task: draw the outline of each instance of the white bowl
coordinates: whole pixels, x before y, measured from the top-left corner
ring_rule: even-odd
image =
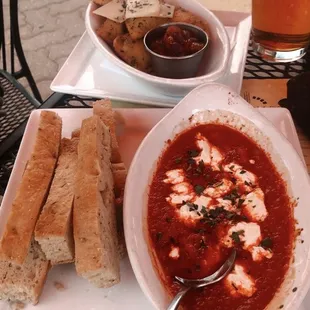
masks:
[[[291,263],[289,271],[279,292],[266,309],[278,309],[279,305],[285,304],[283,309],[297,310],[301,304],[310,286],[310,271],[309,264],[310,260],[309,217],[310,185],[309,178],[302,160],[292,146],[280,132],[263,116],[254,108],[248,104],[238,95],[225,86],[218,84],[207,84],[199,87],[193,91],[187,96],[165,117],[154,127],[141,144],[131,164],[126,184],[124,203],[124,222],[126,242],[130,260],[137,279],[144,293],[157,309],[166,309],[170,299],[162,285],[155,268],[152,263],[152,256],[149,251],[148,244],[147,223],[146,219],[147,209],[148,189],[158,160],[167,140],[174,138],[176,134],[182,131],[190,125],[189,117],[193,115],[192,120],[206,121],[203,114],[197,112],[207,110],[222,110],[232,112],[244,118],[246,122],[252,122],[260,132],[254,137],[260,145],[264,144],[266,151],[271,154],[271,159],[286,180],[291,197],[299,197],[298,205],[293,211],[299,227],[303,228],[300,239],[304,240],[303,244],[297,240],[294,252],[294,262]],[[299,289],[295,292],[291,292],[294,287]]]
[[[148,84],[162,93],[171,96],[183,96],[196,87],[204,83],[215,81],[224,75],[226,71],[230,53],[230,45],[229,38],[224,26],[215,15],[196,0],[167,0],[166,2],[175,5],[179,5],[197,15],[208,22],[210,30],[209,36],[210,40],[208,48],[204,56],[198,76],[193,78],[185,79],[170,79],[158,77],[150,74],[145,73],[132,67],[119,58],[104,40],[97,36],[95,30],[99,28],[101,17],[92,13],[98,6],[92,2],[89,4],[86,12],[85,23],[87,31],[93,43],[110,61],[141,81]]]

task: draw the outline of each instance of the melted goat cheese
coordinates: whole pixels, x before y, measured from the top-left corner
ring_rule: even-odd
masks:
[[[196,209],[192,210],[194,209],[190,205],[184,204],[179,210],[179,216],[183,219],[187,220],[185,219],[197,220],[203,217],[202,210],[202,208],[209,208],[210,204],[212,200],[211,198],[204,196],[199,196],[192,200],[194,205],[196,205]]]
[[[196,143],[197,147],[201,150],[201,152],[198,156],[194,158],[194,159],[198,165],[200,161],[203,161],[205,165],[211,165],[214,170],[219,170],[219,165],[223,158],[222,154],[220,152],[215,146],[211,145],[207,139],[199,133],[196,136]]]
[[[233,271],[224,279],[226,286],[232,295],[242,295],[247,297],[251,297],[256,291],[255,281],[254,280],[250,275],[246,273],[243,266],[236,264]]]
[[[246,189],[247,190],[251,190],[253,186],[255,186],[257,182],[257,176],[252,173],[244,169],[240,169],[235,172],[235,175],[234,175],[237,180],[237,186],[238,184],[238,183],[244,185],[244,186]]]
[[[176,184],[184,182],[185,178],[185,175],[183,170],[181,169],[175,169],[166,172],[167,179],[164,180],[165,183]]]
[[[179,247],[171,246],[171,250],[169,254],[169,257],[173,259],[178,259],[180,256],[180,252],[179,254],[180,250]]]
[[[217,198],[216,201],[217,201],[217,205],[221,206],[227,211],[234,212],[238,214],[240,213],[240,211],[237,207],[237,206],[232,204],[231,200],[226,200],[221,198]]]
[[[191,210],[190,206],[189,206],[186,204],[182,206],[181,207],[178,211],[180,217],[185,220],[191,219],[192,220],[197,220],[201,218],[202,216],[199,212],[198,210]]]
[[[231,227],[228,231],[228,235],[224,238],[223,243],[228,247],[232,247],[234,243],[233,239],[232,238],[233,233],[238,233],[240,241],[243,242],[243,248],[247,250],[251,250],[252,247],[258,245],[260,242],[262,238],[261,237],[261,232],[259,224],[253,223],[239,222],[239,223]]]
[[[229,163],[231,164],[224,165],[223,168],[225,172],[228,172],[232,174],[236,173],[237,171],[242,169],[243,168],[239,165],[235,163]]]
[[[230,181],[226,179],[223,179],[221,183],[220,181],[219,183],[214,185],[211,187],[207,187],[204,191],[204,193],[213,198],[218,198],[223,196],[228,193],[232,189],[233,185],[234,184]]]
[[[253,221],[264,221],[268,214],[266,207],[264,203],[264,195],[263,191],[259,188],[256,188],[255,190],[247,195],[244,202],[244,210],[247,216]]]
[[[254,223],[239,222],[239,223],[229,229],[227,235],[222,239],[222,243],[227,247],[233,247],[234,241],[232,237],[233,233],[237,233],[241,242],[243,243],[242,248],[250,252],[254,261],[259,262],[265,258],[269,259],[273,256],[272,252],[263,248],[259,245],[262,239],[260,227],[258,224]]]
[[[193,192],[193,188],[192,187],[189,183],[185,182],[181,182],[183,183],[179,183],[172,186],[172,190],[176,193],[181,194],[190,194],[188,193]]]
[[[258,246],[259,247],[253,247],[251,253],[252,251],[252,257],[253,261],[258,262],[262,261],[264,258],[271,259],[273,255],[273,253],[269,250],[267,250],[262,247]]]
[[[198,206],[198,210],[201,211],[202,207],[208,208],[209,207],[212,200],[211,198],[201,195],[201,196],[196,197],[193,203],[197,205]]]
[[[173,193],[169,195],[166,199],[170,204],[174,206],[182,204],[185,202],[191,201],[194,198],[195,194],[192,187],[189,183],[185,182],[181,182],[183,183],[174,184],[172,187]]]
[[[232,163],[228,164],[223,167],[225,172],[229,172],[229,173],[234,175],[234,176],[237,180],[237,185],[242,185],[247,191],[251,191],[253,188],[257,183],[257,176],[254,174],[244,169],[239,165],[235,163]]]
[[[178,194],[173,193],[169,195],[170,196],[166,198],[166,201],[170,203],[172,206],[176,206],[182,204],[183,202],[187,202],[193,199],[194,195],[195,194],[182,194],[178,195]]]

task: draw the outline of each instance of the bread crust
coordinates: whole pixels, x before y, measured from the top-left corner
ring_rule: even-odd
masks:
[[[119,147],[116,135],[116,128],[114,116],[114,112],[112,109],[112,105],[110,100],[108,99],[102,99],[104,100],[99,100],[94,103],[93,108],[93,114],[99,116],[101,121],[109,128],[111,136],[112,153],[111,158],[111,162],[114,163],[118,163],[122,162],[121,157],[119,151]]]
[[[75,181],[75,193],[73,219],[73,224],[75,247],[75,262],[77,273],[99,287],[108,287],[120,282],[120,272],[119,259],[117,247],[117,234],[113,187],[114,186],[110,160],[111,156],[111,140],[109,130],[100,120],[98,116],[95,115],[83,121],[80,136],[80,140],[78,148],[78,160],[77,171]]]
[[[46,278],[49,268],[49,264],[39,246],[33,239],[30,246],[25,260],[23,264],[19,265],[12,263],[8,260],[4,261],[0,261],[0,299],[10,301],[17,301],[25,303],[31,303],[34,305],[38,303]]]
[[[41,111],[39,126],[33,151],[29,160],[11,209],[1,242],[0,254],[3,259],[10,260],[18,264],[22,264],[26,258],[32,238],[36,222],[47,195],[53,175],[58,156],[61,138],[62,122],[60,118],[56,113],[49,111]]]
[[[77,150],[79,138],[70,139],[64,138],[61,141],[60,153],[54,177],[47,200],[38,219],[35,230],[35,238],[39,243],[47,258],[53,265],[70,262],[74,262],[74,250],[72,224],[72,213],[74,194],[74,182],[77,164]]]

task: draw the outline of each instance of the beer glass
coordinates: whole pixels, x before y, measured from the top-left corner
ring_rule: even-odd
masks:
[[[278,62],[288,62],[296,60],[305,55],[308,46],[310,42],[310,0],[252,0],[252,31],[253,47],[254,51],[262,57],[268,60]]]

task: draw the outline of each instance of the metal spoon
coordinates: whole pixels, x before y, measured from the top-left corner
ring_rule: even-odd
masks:
[[[201,279],[191,280],[193,279],[186,279],[179,277],[175,277],[177,281],[178,281],[184,285],[184,287],[175,297],[171,302],[167,310],[176,310],[185,294],[191,289],[201,288],[218,282],[225,278],[232,269],[234,265],[236,257],[236,250],[234,249],[229,257],[225,262],[216,272],[209,276]]]

